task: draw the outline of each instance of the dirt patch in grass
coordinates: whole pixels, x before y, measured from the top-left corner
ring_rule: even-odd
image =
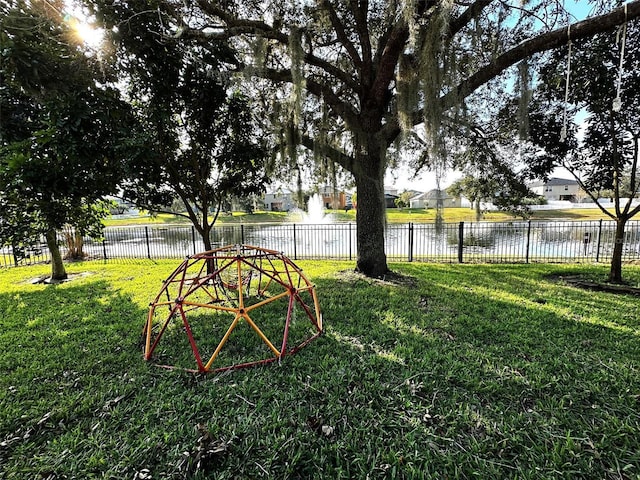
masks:
[[[354,283],[358,281],[362,281],[374,285],[400,286],[409,287],[414,287],[417,285],[417,281],[414,277],[393,272],[389,272],[389,273],[380,278],[376,278],[368,277],[360,273],[353,270],[343,270],[338,272],[338,278],[343,281],[346,282]]]
[[[24,283],[36,285],[37,284],[56,284],[65,283],[87,277],[95,274],[92,272],[82,272],[80,273],[68,274],[67,278],[62,280],[52,280],[49,274],[42,275],[28,279]]]
[[[575,275],[559,275],[555,274],[548,277],[552,281],[564,283],[574,287],[592,291],[597,291],[616,294],[620,294],[640,296],[640,288],[630,286],[630,285],[608,283],[603,281],[601,282]]]

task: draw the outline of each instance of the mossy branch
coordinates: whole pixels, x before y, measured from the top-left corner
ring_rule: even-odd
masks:
[[[344,47],[356,68],[360,68],[362,64],[362,59],[358,53],[354,45],[350,40],[347,35],[343,24],[339,18],[331,2],[324,0],[321,3],[321,7],[327,11],[331,24],[335,30],[337,38]]]
[[[443,111],[454,107],[461,101],[487,82],[496,77],[508,68],[529,57],[534,54],[554,49],[566,44],[568,40],[568,26],[541,34],[523,42],[507,51],[466,79],[440,98]],[[625,7],[619,7],[606,14],[594,17],[571,25],[571,39],[575,40],[591,37],[597,33],[605,31],[623,23],[640,17],[640,0],[637,0],[627,4],[625,13]],[[381,136],[390,143],[402,132],[397,121],[391,121],[382,129]],[[418,109],[413,114],[413,124],[418,125],[424,121],[424,109]]]
[[[568,26],[541,34],[523,42],[499,56],[493,61],[462,82],[453,90],[442,97],[443,108],[450,108],[455,106],[457,100],[465,98],[478,88],[497,76],[508,68],[522,60],[534,54],[554,49],[566,44],[569,39]],[[636,18],[640,17],[640,1],[627,3],[625,15],[625,6],[614,9],[610,13],[590,18],[571,25],[570,32],[571,40],[577,40],[591,37],[596,34]]]
[[[472,4],[461,14],[450,22],[448,32],[448,38],[452,38],[482,12],[482,10],[492,3],[495,0],[478,0]]]
[[[322,151],[328,158],[348,171],[353,172],[355,168],[355,161],[353,157],[329,145],[322,145]],[[300,143],[310,151],[317,149],[316,142],[314,139],[307,135],[300,135]]]

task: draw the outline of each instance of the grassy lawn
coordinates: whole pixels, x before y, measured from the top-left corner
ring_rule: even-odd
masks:
[[[605,266],[395,264],[392,268],[403,276],[385,281],[371,281],[352,274],[353,263],[299,262],[317,285],[325,322],[325,335],[279,364],[207,376],[164,370],[142,360],[139,339],[148,306],[177,261],[109,264],[82,262],[68,266],[70,273],[89,273],[58,286],[33,285],[27,280],[48,272],[49,266],[0,269],[0,479],[76,478],[133,479],[146,468],[153,479],[256,478],[380,479],[465,478],[492,479],[636,479],[640,477],[640,309],[637,297],[582,291],[551,279],[559,275],[605,276]],[[628,266],[624,271],[635,286],[640,282],[640,267]]]
[[[105,226],[151,225],[168,224],[190,224],[188,219],[182,216],[167,214],[159,214],[155,216],[150,216],[143,213],[136,217],[128,218],[118,218],[112,217],[102,220]],[[241,212],[233,212],[231,215],[227,214],[220,214],[216,224],[251,223],[278,223],[287,221],[288,214],[285,212],[265,212],[259,211],[254,214],[248,214]]]

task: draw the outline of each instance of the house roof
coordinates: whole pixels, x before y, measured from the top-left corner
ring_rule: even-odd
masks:
[[[427,192],[422,193],[411,198],[411,200],[432,199],[440,199],[444,200],[446,199],[453,198],[444,190],[433,189]]]
[[[555,177],[551,177],[546,181],[540,181],[534,182],[530,184],[531,187],[552,186],[575,185],[579,182],[573,179],[567,179]]]

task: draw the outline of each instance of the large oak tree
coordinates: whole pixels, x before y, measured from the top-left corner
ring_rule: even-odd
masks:
[[[444,126],[468,115],[471,96],[492,91],[487,86],[519,62],[535,54],[557,48],[567,43],[569,16],[557,1],[437,0],[394,1],[370,0],[289,2],[256,0],[231,1],[191,0],[157,0],[149,3],[148,11],[161,15],[172,36],[178,39],[199,40],[204,47],[226,41],[237,53],[231,65],[236,70],[280,88],[280,94],[274,96],[280,108],[274,108],[271,120],[282,127],[283,139],[311,150],[339,165],[354,176],[358,199],[357,232],[357,269],[368,276],[382,276],[388,271],[384,245],[385,211],[383,183],[395,142],[420,125],[425,126],[427,148],[431,157],[442,157],[446,142]],[[602,9],[603,14],[572,25],[570,33],[572,39],[584,38],[640,15],[640,1],[628,3],[626,8]],[[119,1],[85,0],[89,3],[117,7]]]

